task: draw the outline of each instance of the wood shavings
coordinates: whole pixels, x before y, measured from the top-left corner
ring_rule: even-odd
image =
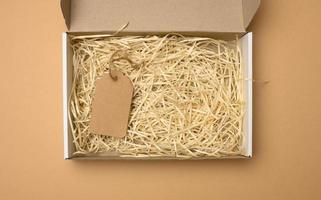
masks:
[[[186,37],[175,34],[169,34],[165,36],[136,36],[72,37],[74,77],[69,104],[69,119],[77,154],[97,153],[116,154],[123,157],[179,157],[183,158],[196,157],[216,157],[240,155],[244,152],[244,135],[243,124],[244,110],[243,71],[240,62],[240,52],[237,46],[237,40],[231,41],[224,41],[201,37]],[[135,67],[125,59],[113,60],[113,67],[121,71],[130,78],[134,86],[134,93],[127,136],[121,139],[113,137],[94,134],[88,131],[91,111],[92,98],[95,87],[95,80],[109,70],[110,57],[117,51],[126,52],[130,60],[135,63]]]

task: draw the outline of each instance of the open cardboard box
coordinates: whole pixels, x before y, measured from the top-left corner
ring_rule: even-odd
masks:
[[[68,100],[72,82],[73,70],[72,57],[73,53],[69,45],[69,34],[78,35],[105,33],[113,33],[123,25],[130,22],[130,26],[119,35],[134,34],[138,35],[155,34],[162,34],[170,32],[182,33],[184,35],[213,37],[227,40],[231,39],[235,39],[235,35],[239,35],[239,45],[241,50],[242,62],[245,76],[244,83],[246,106],[246,112],[244,121],[245,142],[243,155],[223,158],[250,158],[252,155],[252,32],[246,32],[246,29],[256,12],[261,0],[200,0],[196,1],[184,0],[117,0],[61,0],[61,7],[64,18],[69,31],[62,34],[63,46],[63,116],[64,138],[64,159],[136,159],[134,158],[125,158],[117,156],[117,154],[90,154],[83,156],[74,156],[75,149],[68,119]],[[175,157],[155,158],[158,159],[182,159]],[[202,157],[201,159],[209,159],[213,157]],[[142,158],[145,159],[156,159],[154,158]]]

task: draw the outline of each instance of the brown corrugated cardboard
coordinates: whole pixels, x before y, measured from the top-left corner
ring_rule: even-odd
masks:
[[[74,155],[74,150],[70,128],[68,124],[67,99],[69,95],[70,81],[73,75],[70,70],[72,67],[72,52],[68,44],[69,40],[68,34],[77,35],[84,35],[105,32],[113,33],[118,30],[121,26],[129,22],[130,26],[117,35],[137,34],[141,35],[150,34],[162,34],[168,32],[179,32],[185,35],[193,35],[229,39],[239,35],[239,46],[242,52],[242,65],[244,65],[244,72],[247,79],[244,82],[246,93],[247,106],[244,127],[246,134],[244,148],[244,154],[239,156],[234,156],[237,158],[247,158],[252,156],[252,33],[245,34],[246,29],[253,17],[260,3],[260,0],[202,0],[198,1],[180,0],[173,1],[169,0],[160,1],[150,0],[135,0],[131,1],[121,0],[94,0],[90,1],[82,0],[61,0],[61,6],[67,27],[70,32],[63,34],[64,78],[64,122],[65,144],[65,159],[80,158]],[[112,159],[124,159],[116,153],[85,155],[85,158]],[[156,159],[180,159],[176,157],[172,158],[162,157]],[[207,157],[199,159],[209,159],[212,157]]]
[[[256,12],[260,4],[260,0],[242,0],[243,14],[243,24],[244,28],[246,28],[248,27]]]
[[[60,3],[61,10],[65,20],[65,23],[68,29],[69,29],[70,25],[70,15],[71,7],[70,9],[71,5],[71,0],[61,0]]]
[[[130,1],[126,0],[90,0],[61,0],[62,11],[70,31],[88,31],[92,32],[105,31],[116,31],[120,26],[129,22],[130,26],[125,30],[131,32],[221,32],[245,32],[246,28],[254,15],[259,5],[260,0],[200,0],[196,1],[184,0],[134,0]]]

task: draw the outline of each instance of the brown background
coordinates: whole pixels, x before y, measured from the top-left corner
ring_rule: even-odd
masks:
[[[59,6],[59,0],[6,1],[1,0],[0,7],[0,64],[1,68],[0,89],[0,134],[0,150],[1,154],[0,169],[0,199],[148,199],[283,199],[321,199],[321,162],[320,158],[321,148],[321,21],[321,1],[317,0],[264,0],[254,20],[249,29],[254,32],[254,77],[259,80],[270,80],[268,85],[255,83],[254,90],[254,157],[250,160],[175,161],[63,161],[62,98],[61,34],[65,29]]]

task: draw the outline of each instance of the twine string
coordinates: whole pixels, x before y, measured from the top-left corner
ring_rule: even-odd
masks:
[[[133,68],[137,68],[137,64],[134,63],[129,57],[127,52],[120,50],[116,50],[111,56],[109,62],[109,74],[111,78],[115,81],[118,79],[117,75],[115,75],[114,76],[113,71],[115,67],[114,63],[115,61],[126,60]],[[118,58],[117,56],[118,54]]]

